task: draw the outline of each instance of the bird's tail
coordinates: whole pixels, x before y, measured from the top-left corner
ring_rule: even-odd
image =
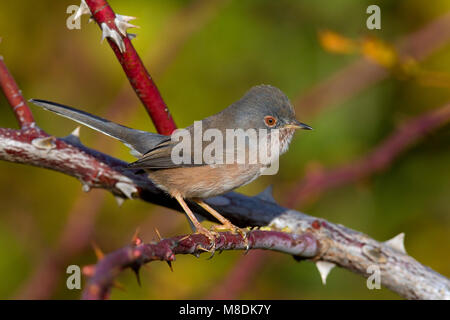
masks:
[[[163,142],[170,140],[169,136],[162,135],[133,129],[123,126],[102,118],[74,108],[48,101],[36,99],[28,100],[38,106],[62,116],[70,119],[119,140],[129,147],[135,150],[141,154],[144,154],[158,145]]]

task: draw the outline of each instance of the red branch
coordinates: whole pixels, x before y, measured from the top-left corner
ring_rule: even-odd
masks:
[[[421,115],[409,121],[401,127],[366,156],[359,160],[328,171],[314,171],[309,174],[294,188],[292,192],[288,195],[286,204],[289,208],[302,203],[308,200],[327,190],[359,180],[386,169],[392,163],[396,157],[407,149],[407,148],[430,132],[444,125],[450,121],[450,104]]]
[[[174,121],[158,89],[133,46],[130,39],[120,33],[115,23],[116,14],[105,0],[86,0],[86,3],[90,9],[93,18],[102,29],[103,22],[111,29],[117,31],[121,38],[125,46],[125,51],[121,52],[119,48],[112,39],[107,38],[109,43],[120,63],[131,85],[151,117],[156,128],[159,133],[168,135],[172,133],[176,128]]]
[[[143,264],[153,261],[165,261],[170,262],[175,260],[175,255],[180,254],[192,254],[196,256],[206,251],[201,248],[209,248],[210,244],[209,239],[203,235],[199,234],[194,234],[187,236],[179,236],[162,240],[158,242],[143,244],[141,240],[137,239],[132,245],[120,249],[107,255],[103,258],[94,266],[90,266],[84,270],[87,275],[91,275],[90,280],[83,293],[83,299],[103,299],[107,298],[110,289],[116,276],[124,269],[130,267],[137,272]],[[307,233],[301,234],[289,233],[274,231],[267,231],[256,230],[247,232],[248,248],[241,235],[228,233],[220,233],[216,239],[216,251],[229,250],[265,249],[283,252],[304,258],[313,257],[319,252],[319,245],[314,236]]]
[[[35,123],[33,116],[31,112],[16,83],[14,79],[7,68],[5,64],[2,56],[0,56],[0,84],[7,99],[18,121],[20,126],[25,129],[29,127],[33,127]]]

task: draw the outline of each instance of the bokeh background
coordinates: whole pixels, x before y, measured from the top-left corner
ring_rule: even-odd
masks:
[[[135,22],[142,28],[129,30],[139,35],[133,42],[157,84],[180,128],[222,109],[240,97],[251,86],[263,83],[280,87],[296,106],[298,118],[314,127],[314,132],[298,132],[287,154],[282,157],[280,173],[275,176],[265,176],[238,191],[253,196],[272,183],[278,203],[295,202],[295,209],[342,224],[384,241],[403,231],[406,235],[406,250],[419,261],[450,277],[450,147],[449,124],[433,131],[401,154],[384,170],[297,202],[291,191],[309,174],[342,166],[365,156],[407,120],[446,104],[450,97],[450,46],[446,44],[432,49],[423,61],[408,61],[424,72],[425,76],[412,75],[391,57],[397,52],[390,46],[449,12],[450,2],[446,0],[336,1],[280,0],[141,0],[127,1],[111,0],[110,4],[117,13],[139,17]],[[81,291],[66,289],[67,265],[88,265],[96,262],[92,242],[107,253],[128,244],[137,227],[144,241],[156,240],[155,227],[166,237],[190,232],[184,215],[140,201],[127,201],[119,208],[112,195],[100,189],[82,193],[80,181],[52,171],[0,161],[0,298],[47,298],[78,299]],[[68,104],[138,129],[155,130],[131,88],[108,43],[100,44],[100,29],[83,15],[80,30],[66,29],[67,9],[75,1],[0,1],[0,52],[26,98],[41,98]],[[123,271],[118,280],[126,290],[114,289],[111,297],[117,299],[192,299],[215,298],[288,299],[399,299],[397,295],[385,289],[368,291],[365,279],[337,267],[330,274],[327,285],[323,286],[315,266],[309,262],[297,262],[290,256],[273,252],[264,253],[253,251],[244,256],[241,252],[225,252],[212,259],[178,256],[171,272],[165,263],[155,262],[141,271],[142,287],[138,286],[132,270]],[[358,60],[372,58],[374,64],[384,64],[390,75],[345,98],[327,101],[321,108],[301,102],[312,90]],[[87,145],[128,161],[133,160],[124,146],[83,127],[80,138]],[[66,136],[76,127],[72,122],[32,107],[39,126],[55,136]],[[382,30],[366,29],[366,9],[371,3],[381,6]],[[0,126],[17,128],[17,123],[4,97],[0,94]],[[372,44],[370,53],[361,49],[365,44]],[[348,82],[360,82],[357,72]],[[325,90],[318,96],[327,97],[329,92]]]

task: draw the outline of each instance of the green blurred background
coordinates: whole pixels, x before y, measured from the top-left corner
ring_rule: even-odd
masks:
[[[117,13],[139,17],[134,23],[142,28],[129,30],[138,34],[133,43],[158,86],[169,107],[178,126],[182,127],[221,110],[237,99],[251,86],[263,83],[279,87],[294,101],[309,89],[360,57],[356,55],[339,55],[328,52],[319,44],[318,30],[329,29],[354,40],[371,35],[390,43],[422,27],[450,10],[450,2],[446,0],[337,1],[263,0],[143,0],[125,1],[111,0],[110,4]],[[82,193],[80,181],[56,172],[0,161],[0,275],[0,298],[49,298],[78,299],[81,291],[67,289],[65,268],[70,264],[87,265],[97,261],[90,242],[95,242],[106,254],[127,244],[138,227],[144,242],[155,239],[155,227],[166,237],[190,232],[184,215],[140,201],[127,201],[119,209],[112,195],[100,189]],[[138,129],[155,130],[150,120],[131,89],[119,64],[107,43],[100,44],[100,29],[82,16],[81,30],[66,29],[67,9],[75,1],[36,1],[1,1],[0,6],[0,52],[26,98],[42,98],[68,104]],[[450,131],[448,125],[427,136],[398,157],[388,169],[367,179],[328,191],[295,209],[345,225],[383,241],[401,232],[406,232],[406,249],[414,258],[446,276],[450,276],[450,169]],[[287,255],[271,252],[256,260],[257,253],[225,252],[208,261],[206,254],[197,259],[191,256],[178,256],[172,273],[165,263],[155,262],[141,271],[142,287],[138,286],[132,272],[128,269],[117,278],[126,290],[113,289],[111,297],[117,299],[198,299],[214,297],[264,299],[399,299],[397,295],[385,289],[368,291],[365,279],[339,267],[331,272],[326,286],[322,285],[316,267],[310,262],[299,263]],[[447,103],[450,97],[449,85],[423,86],[409,79],[390,77],[338,104],[328,105],[313,115],[306,105],[297,108],[298,118],[314,127],[314,132],[298,132],[287,154],[282,157],[280,173],[275,176],[265,176],[238,191],[253,196],[270,184],[274,184],[274,196],[281,203],[310,167],[333,168],[363,156],[406,120]],[[84,127],[81,132],[82,141],[87,145],[128,161],[133,160],[125,147]],[[76,127],[72,122],[32,107],[38,125],[55,136],[65,136]],[[423,69],[450,73],[450,46],[445,45],[421,63]],[[381,6],[382,30],[369,31],[366,27],[366,9],[371,3]],[[17,128],[17,124],[4,96],[0,95],[0,126]],[[243,268],[251,271],[234,281],[233,290],[223,290],[233,274],[241,272]]]

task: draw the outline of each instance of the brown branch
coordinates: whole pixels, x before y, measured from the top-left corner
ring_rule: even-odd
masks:
[[[197,234],[182,236],[166,239],[156,242],[145,244],[139,239],[132,245],[118,250],[107,255],[102,259],[93,268],[88,268],[91,278],[83,293],[83,299],[105,299],[108,295],[110,289],[116,276],[125,268],[130,267],[138,272],[139,268],[144,264],[153,261],[164,261],[171,262],[175,260],[175,255],[180,254],[192,254],[197,256],[205,252],[205,248],[209,248],[210,244],[209,239],[203,235]],[[239,234],[223,233],[219,233],[216,239],[216,250],[220,251],[227,250],[240,250],[261,249],[278,251],[305,258],[309,258],[315,256],[319,250],[318,244],[315,239],[307,233],[300,235],[274,231],[264,231],[256,230],[247,232],[248,249],[247,244]]]
[[[104,32],[106,28],[114,31],[121,40],[115,40],[111,37],[106,37],[109,43],[121,65],[131,85],[151,117],[158,132],[162,134],[170,134],[177,128],[163,99],[150,75],[146,69],[127,35],[123,35],[116,25],[116,15],[109,5],[106,0],[86,0],[86,3],[90,10],[93,18]]]
[[[348,163],[334,169],[322,171],[317,170],[306,175],[304,179],[298,183],[288,195],[286,205],[289,207],[294,207],[307,201],[330,189],[342,186],[364,178],[384,170],[392,164],[397,157],[408,149],[412,145],[429,133],[443,126],[450,121],[450,103],[440,108],[424,113],[409,121],[401,127],[366,156],[354,162]]]

